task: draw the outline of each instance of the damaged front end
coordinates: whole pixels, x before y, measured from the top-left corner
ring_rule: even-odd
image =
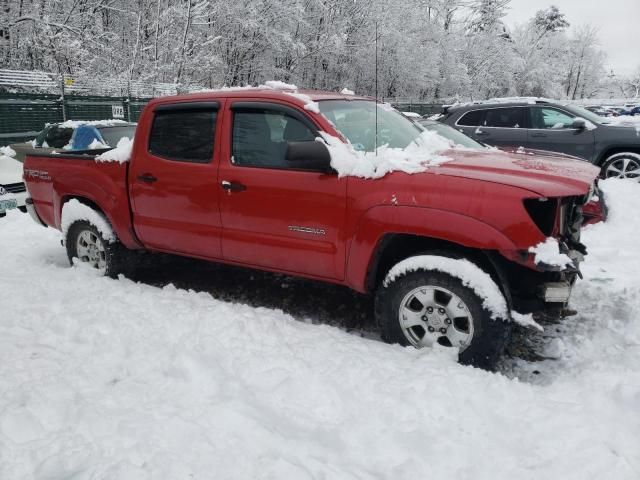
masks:
[[[577,279],[582,277],[580,266],[587,254],[587,248],[581,241],[581,230],[585,222],[584,207],[592,202],[598,192],[595,183],[586,195],[560,198],[542,198],[528,199],[524,200],[525,208],[531,218],[543,234],[557,244],[559,257],[564,258],[564,262],[546,262],[537,257],[534,249],[519,251],[513,262],[503,258],[502,266],[504,270],[511,294],[512,305],[518,312],[534,314],[534,318],[551,320],[565,317],[577,313],[567,308],[573,286]]]

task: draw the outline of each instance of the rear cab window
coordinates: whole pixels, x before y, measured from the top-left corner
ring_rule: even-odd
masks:
[[[197,102],[199,103],[186,104],[161,105],[155,109],[153,121],[149,137],[148,149],[151,154],[168,160],[196,163],[210,163],[213,159],[213,154],[218,108],[217,102]]]

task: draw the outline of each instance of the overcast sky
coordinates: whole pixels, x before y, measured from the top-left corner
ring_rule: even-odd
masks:
[[[551,5],[556,5],[566,16],[572,27],[585,24],[590,24],[598,28],[601,47],[607,54],[609,67],[614,69],[616,74],[631,74],[640,64],[640,0],[512,0],[510,12],[506,19],[506,23],[511,26],[520,23],[524,23],[534,15],[536,11],[547,8]]]

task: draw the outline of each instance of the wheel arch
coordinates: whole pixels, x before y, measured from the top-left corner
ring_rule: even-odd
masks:
[[[640,155],[640,146],[628,146],[626,147],[611,147],[607,149],[602,153],[598,159],[597,164],[598,166],[602,167],[605,163],[611,156],[616,155],[622,153],[632,153]]]
[[[488,273],[501,290],[510,308],[512,304],[509,284],[506,273],[501,265],[502,261],[498,253],[494,251],[471,248],[449,241],[436,238],[400,233],[387,233],[380,239],[373,253],[366,276],[366,290],[370,293],[374,292],[382,282],[391,268],[401,261],[413,256],[424,254],[432,254],[469,260],[483,270]]]
[[[87,195],[72,193],[74,194],[65,194],[60,196],[59,207],[57,210],[57,224],[60,226],[63,206],[68,202],[73,199],[90,208],[103,216],[110,225],[120,242],[129,249],[138,249],[143,248],[137,239],[133,230],[130,222],[124,222],[115,218],[109,214],[109,209],[105,208],[96,200]]]

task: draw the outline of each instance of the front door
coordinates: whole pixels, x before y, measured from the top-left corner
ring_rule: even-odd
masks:
[[[131,163],[129,174],[130,193],[133,215],[133,224],[137,236],[147,247],[205,258],[219,258],[221,250],[219,200],[220,193],[217,184],[216,128],[219,123],[218,102],[193,102],[157,106],[154,111],[152,122],[145,122],[138,127],[148,129],[137,134],[137,138],[149,138],[149,143],[142,148],[136,145],[136,157]]]
[[[344,275],[345,251],[343,232],[346,215],[346,179],[339,179],[337,175],[319,171],[294,170],[287,167],[285,156],[288,142],[313,141],[318,136],[317,129],[305,113],[292,105],[272,102],[255,102],[237,101],[225,114],[229,118],[224,127],[229,130],[225,137],[231,139],[231,145],[225,146],[219,171],[220,206],[223,229],[222,249],[224,259],[244,264],[329,279],[342,279]]]
[[[536,106],[529,108],[530,122],[530,128],[528,134],[527,146],[531,148],[563,153],[590,160],[593,156],[595,137],[593,131],[587,128],[577,129],[572,127],[575,117],[567,112],[551,107]]]

